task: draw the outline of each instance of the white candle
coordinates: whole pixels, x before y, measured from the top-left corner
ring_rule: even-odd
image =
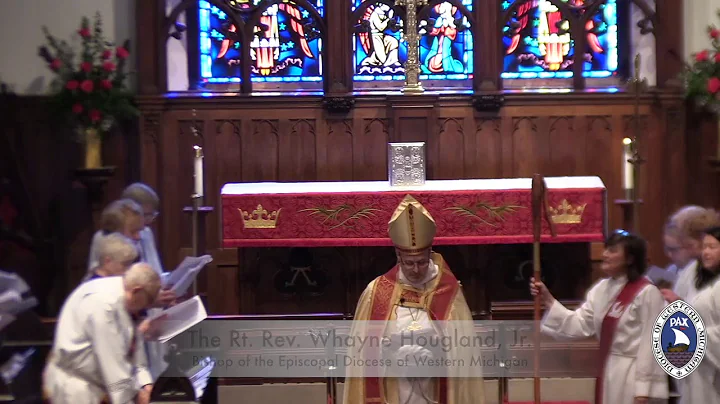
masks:
[[[632,158],[632,140],[628,138],[623,139],[624,150],[623,155],[623,171],[624,175],[623,182],[623,189],[628,190],[634,189],[634,166],[630,161]]]
[[[194,193],[199,196],[204,196],[203,189],[203,156],[202,147],[194,146],[195,151],[194,164]]]

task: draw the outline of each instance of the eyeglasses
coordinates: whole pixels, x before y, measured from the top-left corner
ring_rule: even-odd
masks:
[[[144,214],[144,218],[148,220],[153,221],[156,219],[159,214],[158,210],[153,212],[145,212]]]
[[[631,235],[628,231],[621,229],[617,229],[613,231],[613,234],[618,235],[624,237],[628,237]]]

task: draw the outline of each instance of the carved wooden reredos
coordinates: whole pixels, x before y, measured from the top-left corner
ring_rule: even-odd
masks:
[[[156,227],[166,267],[175,266],[180,249],[190,246],[190,221],[174,219],[189,203],[192,190],[192,163],[193,127],[197,129],[205,154],[205,204],[217,208],[208,217],[209,249],[220,248],[219,192],[227,182],[385,180],[388,141],[426,141],[428,179],[527,177],[538,171],[546,176],[599,175],[607,185],[610,227],[621,227],[623,211],[612,202],[622,198],[622,138],[633,133],[636,97],[623,89],[634,55],[630,46],[632,35],[653,35],[657,86],[639,96],[640,148],[647,163],[642,166],[642,233],[649,237],[653,262],[664,263],[660,238],[662,222],[671,211],[686,202],[685,184],[689,175],[685,139],[685,106],[676,80],[682,68],[682,2],[675,0],[612,1],[618,8],[618,71],[606,79],[583,76],[584,52],[574,52],[571,77],[563,79],[504,80],[504,36],[521,27],[514,20],[523,4],[534,4],[540,0],[505,2],[497,0],[449,1],[468,22],[473,41],[472,71],[465,81],[424,80],[428,92],[417,96],[402,95],[396,85],[393,92],[369,91],[368,83],[355,80],[354,32],[368,5],[386,4],[402,17],[405,11],[390,0],[365,2],[353,11],[350,0],[325,0],[322,17],[314,8],[315,1],[295,0],[290,4],[307,11],[297,22],[322,40],[322,82],[269,84],[258,79],[251,62],[252,40],[265,31],[255,28],[269,6],[289,4],[281,0],[243,1],[205,0],[227,15],[235,29],[221,33],[238,45],[239,81],[212,86],[204,82],[198,59],[197,0],[166,2],[161,0],[137,2],[139,50],[138,77],[141,110],[141,179],[160,191],[163,210]],[[251,250],[238,255],[233,251],[219,251],[218,270],[208,271],[207,285],[216,295],[210,310],[217,313],[267,313],[285,308],[290,311],[328,310],[328,304],[293,304],[267,293],[273,272],[287,265],[287,257]],[[474,248],[448,249],[450,264],[458,268],[464,284],[478,292],[471,305],[476,312],[486,311],[490,300],[528,299],[526,290],[502,290],[506,272],[517,269],[518,264],[490,259],[500,250]],[[363,253],[320,251],[315,256],[342,292],[329,304],[336,312],[351,312],[360,288],[368,278],[388,269],[393,257],[382,251],[373,263]],[[588,49],[587,21],[607,0],[548,0],[569,24],[559,27],[572,35],[574,49]],[[567,298],[578,297],[591,278],[587,246],[555,247],[548,250],[558,258],[575,257],[558,269],[572,272],[574,264],[580,272],[558,287]],[[169,91],[168,70],[178,71],[168,50],[177,41],[185,41],[189,91]],[[418,18],[423,20],[440,1],[434,0],[418,10]],[[539,92],[560,83],[568,88]],[[640,10],[642,17],[630,18],[631,9]],[[511,251],[523,255],[522,245]],[[348,273],[333,277],[333,271]]]

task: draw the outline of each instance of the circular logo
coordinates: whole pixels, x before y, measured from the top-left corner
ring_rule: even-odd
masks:
[[[674,378],[679,379],[685,378],[696,369],[704,357],[706,346],[706,334],[704,324],[700,316],[692,306],[682,300],[678,300],[666,306],[657,318],[653,327],[652,340],[652,350],[657,362],[665,372]]]

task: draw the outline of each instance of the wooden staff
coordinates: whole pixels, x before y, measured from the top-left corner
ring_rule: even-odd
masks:
[[[534,277],[536,282],[541,281],[540,248],[540,243],[542,231],[542,222],[543,216],[548,224],[552,237],[556,236],[554,226],[549,214],[547,195],[547,187],[543,177],[539,174],[534,174],[532,180],[531,202],[532,210],[533,232],[533,259]],[[540,379],[540,331],[541,309],[541,297],[539,293],[534,300],[534,320],[535,324],[534,331],[534,400],[535,404],[541,404]]]

